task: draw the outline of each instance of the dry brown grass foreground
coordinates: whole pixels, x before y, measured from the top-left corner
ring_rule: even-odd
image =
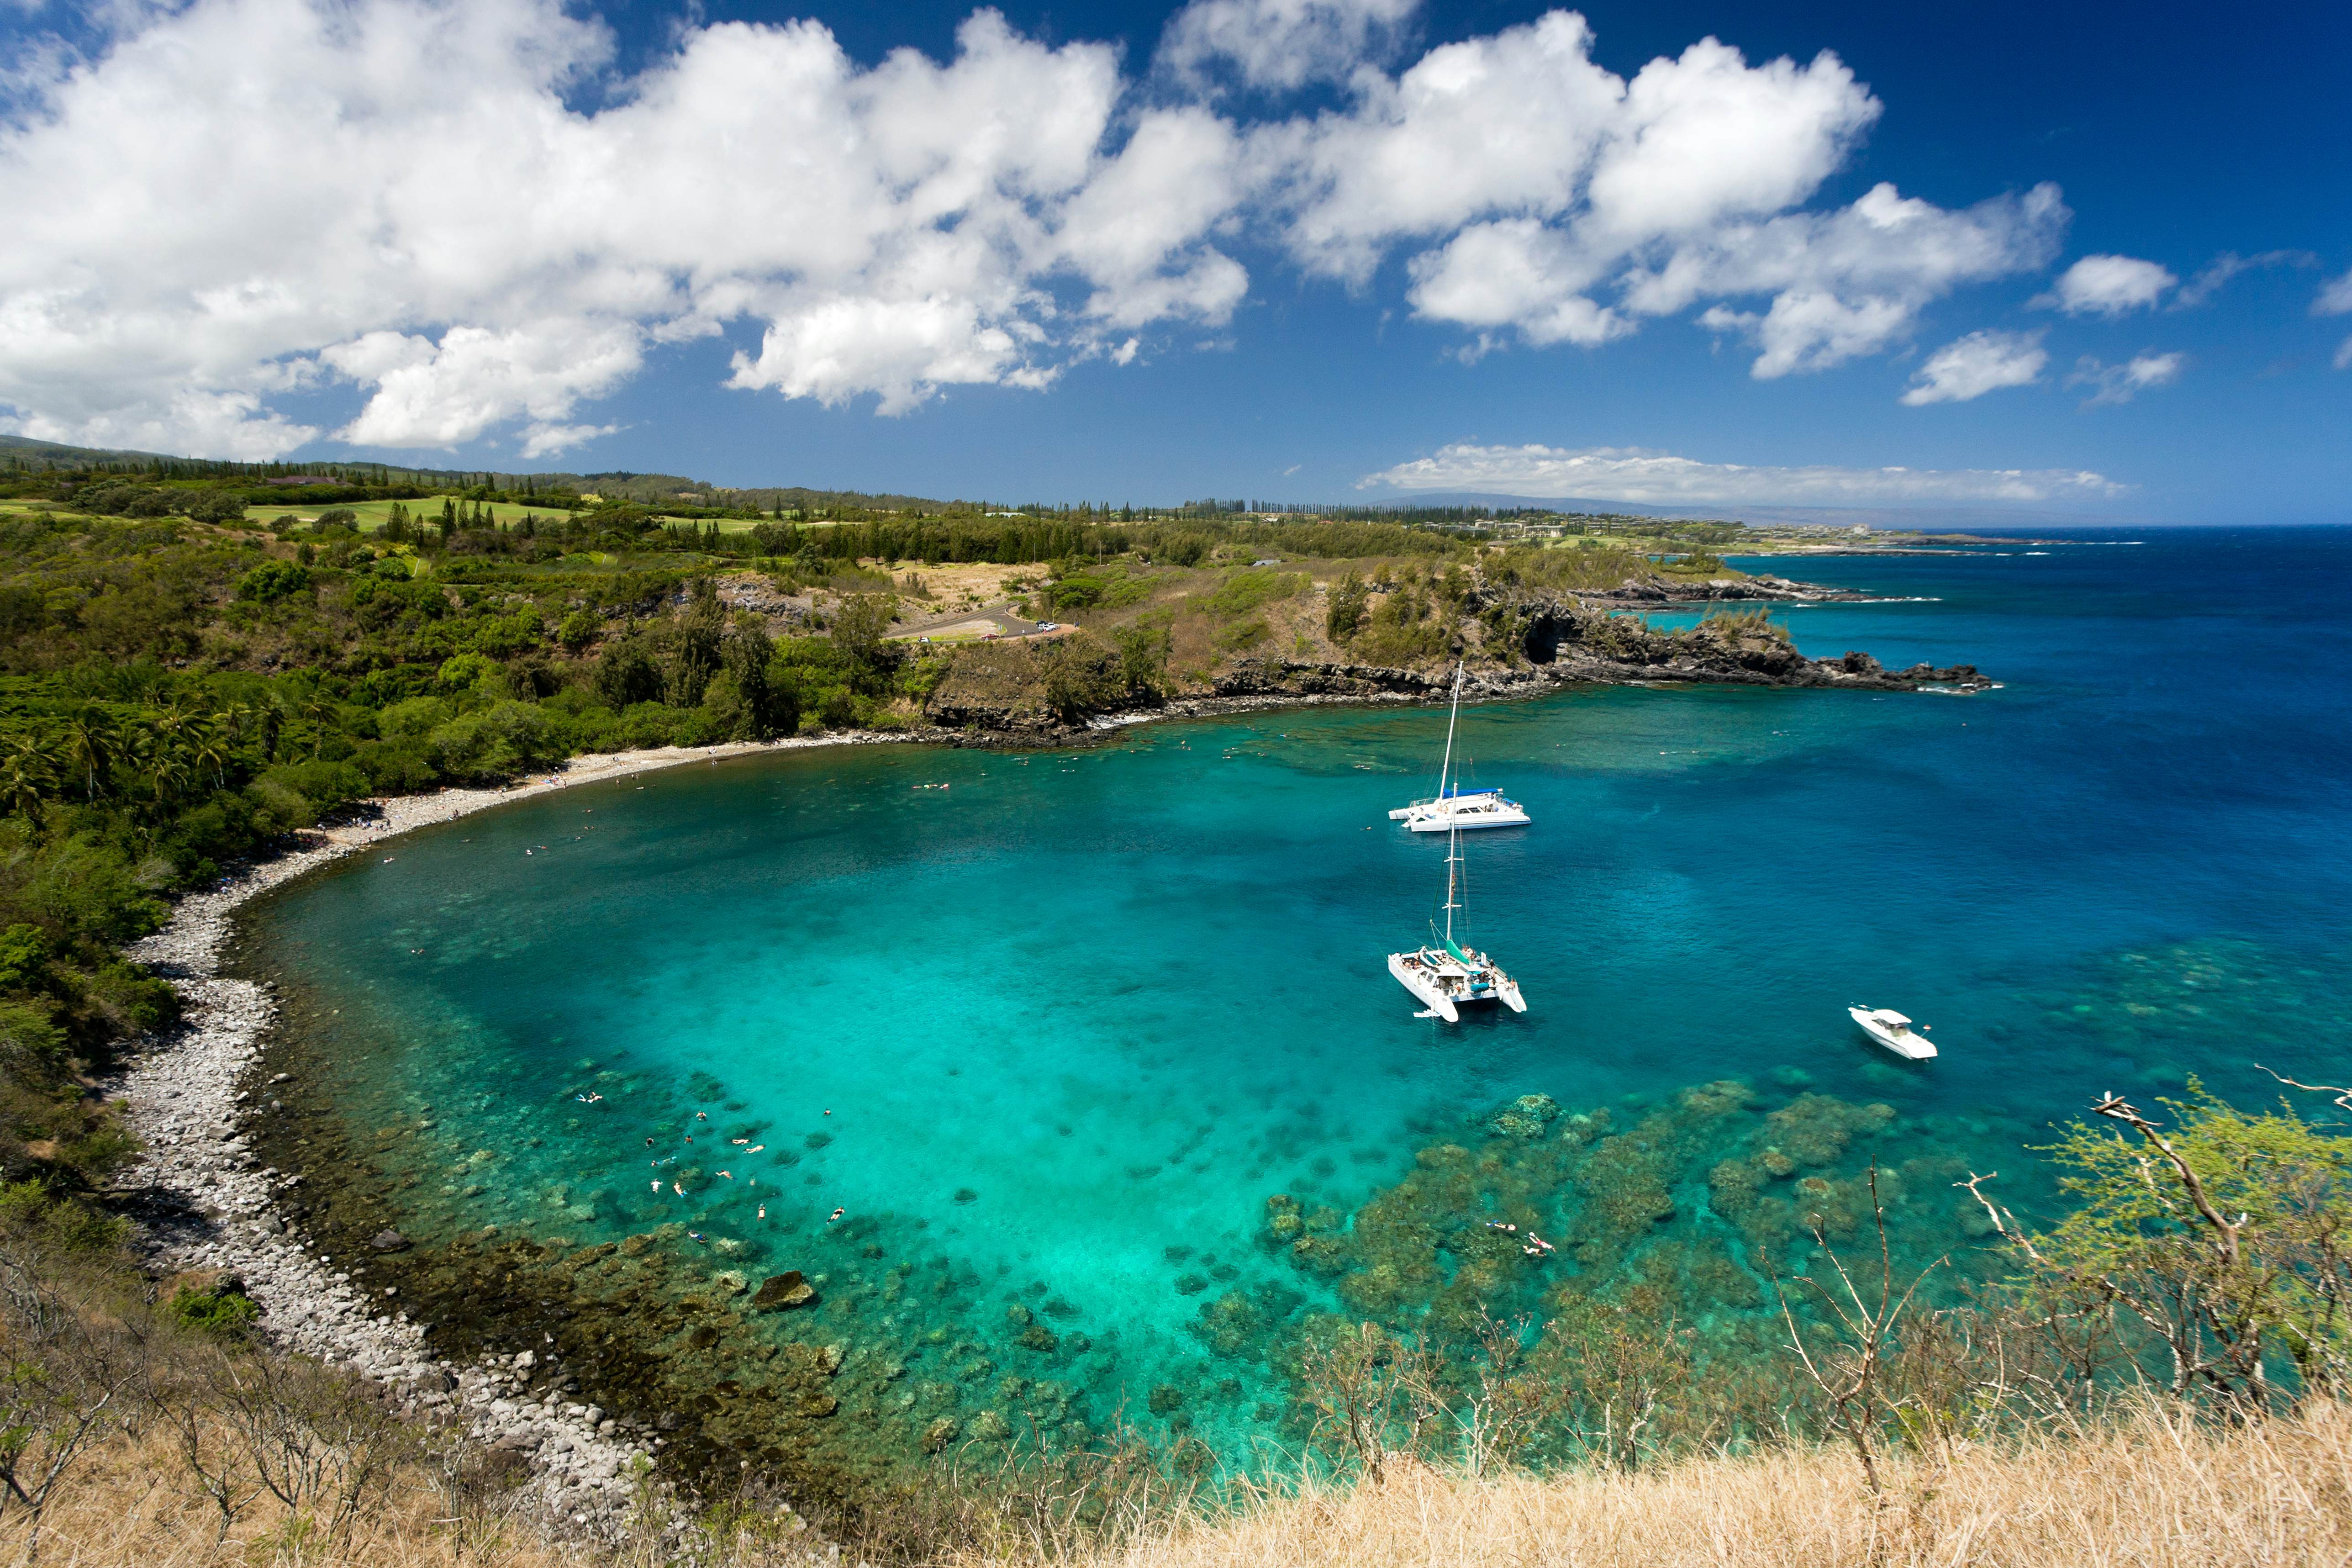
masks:
[[[1384,1486],[1320,1486],[1255,1498],[1223,1515],[1135,1521],[1122,1546],[1049,1553],[1011,1524],[990,1530],[991,1544],[950,1555],[958,1568],[1061,1561],[1086,1568],[1832,1568],[1836,1565],[2069,1568],[2078,1564],[2335,1564],[2352,1561],[2352,1413],[2317,1403],[2300,1415],[2229,1432],[2153,1409],[2116,1428],[2013,1447],[1960,1449],[1946,1467],[1898,1461],[1884,1505],[1873,1508],[1850,1455],[1832,1449],[1685,1460],[1650,1471],[1463,1479],[1393,1463]],[[49,1511],[37,1562],[58,1568],[583,1568],[602,1562],[646,1567],[691,1559],[706,1568],[740,1568],[806,1559],[808,1542],[728,1528],[599,1549],[541,1542],[522,1522],[477,1503],[450,1514],[450,1498],[410,1471],[341,1544],[287,1530],[283,1516],[258,1506],[222,1540],[208,1504],[172,1480],[176,1466],[152,1437],[110,1444]],[[20,1514],[0,1528],[0,1562],[24,1563],[26,1528]]]
[[[1958,1451],[1946,1469],[1920,1463],[1895,1466],[1885,1505],[1873,1509],[1851,1454],[1833,1449],[1690,1460],[1636,1474],[1587,1471],[1546,1479],[1519,1474],[1475,1481],[1393,1465],[1385,1486],[1320,1489],[1258,1500],[1229,1517],[1182,1523],[1114,1552],[1080,1554],[1083,1568],[1827,1568],[1846,1564],[1992,1568],[2074,1568],[2078,1565],[2342,1564],[2352,1560],[2352,1412],[2317,1405],[2297,1416],[2225,1433],[2153,1410],[2116,1429],[2012,1447]]]

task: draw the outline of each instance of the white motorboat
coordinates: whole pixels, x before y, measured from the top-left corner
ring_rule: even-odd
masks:
[[[1932,1059],[1937,1056],[1937,1046],[1924,1035],[1927,1026],[1914,1026],[1912,1019],[1891,1009],[1873,1009],[1856,1005],[1849,1008],[1850,1015],[1860,1027],[1875,1041],[1906,1059],[1920,1060]]]
[[[1460,847],[1461,822],[1453,819],[1444,826],[1449,834],[1444,926],[1442,934],[1432,921],[1431,941],[1412,952],[1391,953],[1387,960],[1390,972],[1424,1007],[1418,1016],[1458,1023],[1462,1006],[1496,1002],[1519,1014],[1528,1010],[1518,985],[1484,952],[1465,946],[1455,939],[1456,912],[1465,910],[1466,887]],[[1453,800],[1444,791],[1443,769],[1438,800]],[[1458,667],[1455,689],[1457,710],[1462,672]]]
[[[1449,784],[1451,756],[1454,740],[1463,669],[1458,666],[1437,795],[1414,801],[1387,813],[1391,820],[1405,822],[1412,832],[1421,833],[1526,826],[1532,820],[1522,806],[1494,788],[1465,788],[1457,782]]]

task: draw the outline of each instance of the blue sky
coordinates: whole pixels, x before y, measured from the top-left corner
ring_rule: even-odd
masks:
[[[2341,89],[2352,11],[2314,4],[2213,16],[2158,6],[1789,5],[1412,5],[1408,0],[1191,0],[1187,5],[795,6],[226,0],[101,12],[18,3],[4,14],[12,67],[0,182],[18,233],[0,262],[0,426],[47,438],[251,457],[379,456],[451,466],[656,469],[739,484],[793,483],[1018,500],[1381,499],[1457,490],[1625,500],[1717,512],[1791,504],[2158,522],[2352,521],[2352,111]]]

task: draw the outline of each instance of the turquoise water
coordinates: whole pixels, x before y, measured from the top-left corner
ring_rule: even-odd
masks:
[[[420,1236],[485,1224],[586,1243],[676,1223],[712,1270],[806,1268],[863,1334],[1016,1368],[1025,1311],[1059,1339],[1033,1368],[1079,1392],[1096,1425],[1159,1387],[1222,1392],[1186,1407],[1196,1431],[1225,1440],[1264,1428],[1280,1358],[1217,1349],[1202,1307],[1245,1299],[1276,1320],[1339,1299],[1266,1239],[1270,1194],[1346,1213],[1522,1093],[1633,1119],[1689,1084],[1743,1079],[1768,1110],[1806,1090],[1891,1108],[1887,1159],[1937,1150],[2039,1197],[2025,1145],[2103,1090],[2178,1094],[2188,1073],[2244,1098],[2268,1084],[2252,1064],[2323,1074],[2352,1004],[2342,960],[2352,884],[2352,805],[2340,694],[2352,533],[2239,531],[2049,546],[2049,553],[1813,560],[1793,572],[1905,602],[1797,608],[1785,618],[1807,652],[1979,664],[2003,687],[1980,696],[1611,688],[1464,712],[1461,747],[1536,820],[1467,843],[1472,934],[1520,980],[1529,1014],[1422,1022],[1383,956],[1423,937],[1444,887],[1444,841],[1405,835],[1384,813],[1433,784],[1443,711],[1324,710],[1134,728],[1067,753],[851,747],[695,766],[564,792],[417,834],[263,900],[251,912],[256,964],[285,977],[337,1064],[336,1097],[357,1129],[432,1124],[399,1146]],[[1860,1042],[1843,1009],[1859,1001],[1930,1021],[1947,1054],[1922,1068]],[[1918,1212],[1958,1223],[1940,1182]]]

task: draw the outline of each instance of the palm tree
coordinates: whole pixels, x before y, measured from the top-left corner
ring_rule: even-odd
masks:
[[[182,790],[188,776],[188,768],[166,735],[161,730],[152,727],[132,734],[127,749],[128,759],[135,772],[148,783],[159,816]]]
[[[102,710],[89,704],[67,721],[63,739],[68,761],[85,774],[85,795],[92,800],[99,797],[100,776],[110,772],[120,752],[115,728]]]
[[[37,826],[40,821],[47,793],[57,785],[56,770],[37,739],[27,737],[19,741],[7,753],[0,756],[0,801],[5,801],[8,808]]]
[[[213,719],[197,715],[187,723],[184,734],[184,744],[188,762],[200,773],[210,772],[215,791],[224,787],[225,767],[232,753],[228,742],[218,723]]]

